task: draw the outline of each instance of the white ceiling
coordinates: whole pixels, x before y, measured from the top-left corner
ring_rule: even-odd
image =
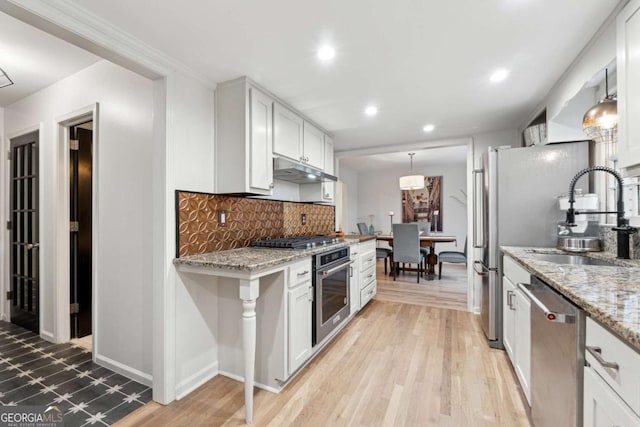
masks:
[[[96,15],[217,83],[246,74],[334,134],[336,151],[364,148],[400,146],[523,126],[537,106],[611,12],[620,0],[464,0],[455,2],[424,0],[330,0],[311,2],[295,0],[245,1],[193,0],[186,2],[159,2],[155,0],[66,0],[81,9]],[[97,57],[0,14],[0,64],[17,83],[0,91],[0,107],[97,61]],[[324,43],[334,44],[337,55],[330,65],[319,62],[315,50]],[[491,84],[487,78],[496,68],[510,68],[510,77],[501,84]],[[380,109],[377,117],[366,117],[362,111],[372,102]],[[367,161],[392,161],[391,155],[367,157]],[[428,135],[421,130],[426,123],[433,123],[437,129]],[[407,160],[406,149],[398,154],[398,163]]]
[[[0,12],[0,66],[12,80],[14,84],[0,89],[0,107],[4,107],[61,79],[78,72],[101,59],[92,54],[44,32],[36,29]]]
[[[340,158],[340,167],[346,166],[350,169],[360,172],[387,169],[406,168],[407,172],[410,170],[411,162],[411,157],[407,154],[414,151],[413,164],[414,168],[435,165],[462,163],[466,162],[467,150],[467,146],[451,146],[428,149],[406,151],[382,154],[368,155],[356,155]]]

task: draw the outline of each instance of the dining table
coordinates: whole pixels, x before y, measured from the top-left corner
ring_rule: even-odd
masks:
[[[454,236],[449,236],[437,234],[430,234],[426,235],[420,235],[420,247],[429,247],[429,254],[427,257],[427,280],[432,280],[435,276],[435,267],[438,263],[438,258],[435,252],[435,247],[436,243],[457,243],[457,238]],[[376,240],[386,242],[391,246],[393,246],[393,235],[387,235],[381,234],[376,236]],[[393,270],[393,254],[391,254],[390,259],[391,265]]]

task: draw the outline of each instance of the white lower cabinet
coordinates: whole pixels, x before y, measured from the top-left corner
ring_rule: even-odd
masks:
[[[368,240],[359,244],[360,256],[360,275],[359,279],[360,289],[360,308],[364,307],[375,295],[377,291],[376,268],[376,240]]]
[[[518,288],[518,283],[530,284],[530,276],[528,272],[508,256],[503,257],[503,343],[528,403],[531,404],[531,380],[530,375],[531,353],[530,312],[530,301]]]
[[[311,271],[311,258],[292,264],[288,269],[287,298],[287,372],[289,377],[311,356],[312,342],[312,315],[313,293]]]
[[[528,402],[530,402],[530,391],[531,387],[530,380],[531,350],[530,312],[531,302],[519,289],[515,294],[515,328],[514,358],[515,362],[514,366],[517,377],[523,389]]]
[[[513,349],[515,344],[515,314],[516,307],[513,301],[516,291],[515,285],[505,276],[503,278],[503,344],[510,359],[513,364],[514,357],[514,353]]]
[[[587,317],[586,324],[585,355],[586,365],[584,369],[584,399],[583,404],[584,426],[618,426],[623,427],[640,426],[640,354],[604,327],[592,319]]]
[[[635,427],[640,426],[640,418],[632,412],[628,406],[604,381],[591,367],[585,367],[584,374],[584,412],[583,425],[586,427],[610,427],[614,426],[625,427]]]
[[[288,334],[288,374],[291,375],[311,356],[312,338],[312,292],[311,281],[300,285],[288,291],[288,305],[289,309]]]
[[[350,270],[350,285],[349,289],[350,299],[350,315],[356,313],[361,308],[360,295],[360,280],[359,246],[358,242],[350,245],[350,259],[351,263]]]

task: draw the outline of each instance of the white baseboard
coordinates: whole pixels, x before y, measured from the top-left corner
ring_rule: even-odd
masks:
[[[283,388],[277,388],[269,386],[256,382],[254,382],[254,386],[267,391],[277,394],[279,394],[282,389]],[[244,377],[238,375],[223,371],[218,371],[219,374],[240,382],[244,383]]]
[[[473,309],[473,313],[478,315],[481,314],[481,310],[480,306],[475,306]]]
[[[186,379],[177,384],[175,392],[177,401],[181,399],[212,378],[218,375],[218,369],[219,365],[217,361],[216,361],[190,376]]]
[[[116,361],[104,356],[100,355],[95,355],[95,362],[109,369],[126,377],[150,387],[152,386],[153,377],[150,375]]]
[[[53,343],[57,343],[56,342],[54,338],[54,333],[42,330],[40,332],[40,337],[45,340]]]

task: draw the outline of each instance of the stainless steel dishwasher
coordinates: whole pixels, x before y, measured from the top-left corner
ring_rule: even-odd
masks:
[[[585,315],[583,311],[535,276],[531,276],[531,285],[519,283],[518,286],[531,301],[531,416],[535,427],[558,426],[582,426],[583,417],[582,412],[585,328]]]

